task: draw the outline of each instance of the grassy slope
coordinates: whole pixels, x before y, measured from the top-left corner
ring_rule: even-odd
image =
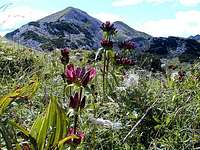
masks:
[[[98,126],[96,129],[96,149],[150,149],[194,149],[200,146],[200,98],[199,85],[200,81],[192,79],[191,75],[183,82],[175,82],[167,78],[152,75],[147,77],[143,73],[140,77],[138,85],[133,84],[125,90],[117,88],[123,86],[120,81],[118,87],[117,87],[112,76],[109,77],[111,85],[109,89],[109,98],[102,104],[102,98],[98,95],[97,102],[97,116],[115,122],[122,122],[122,128],[117,130]],[[37,52],[24,48],[19,48],[15,46],[2,43],[2,40],[0,43],[0,94],[1,96],[16,88],[17,85],[20,85],[27,81],[33,74],[38,74],[40,78],[40,88],[32,100],[25,102],[17,102],[12,105],[7,113],[7,115],[15,119],[26,127],[29,128],[37,114],[42,111],[48,102],[43,99],[45,91],[50,94],[57,95],[62,102],[63,81],[60,75],[63,71],[63,67],[60,63],[58,50],[52,53],[43,53]],[[83,112],[81,120],[82,124],[80,128],[86,133],[86,140],[81,146],[82,149],[89,149],[93,138],[91,134],[93,127],[88,121],[88,117],[92,115],[93,108],[91,104],[93,100],[89,95],[87,99],[86,110]],[[145,112],[156,100],[154,107],[149,111],[147,115],[138,127],[135,129],[134,134],[131,134],[123,144],[123,139],[128,133],[137,121],[142,117]],[[101,83],[100,72],[98,69],[98,80],[94,80],[98,94],[101,95]],[[75,58],[74,52],[71,56],[71,61],[81,66],[85,65],[87,60],[79,62],[76,56]],[[118,81],[122,78],[122,74],[119,71],[115,73]],[[195,74],[199,76],[199,65],[197,62],[196,67]],[[96,64],[98,68],[101,66],[101,62]],[[85,59],[87,58],[82,55],[88,55],[83,53],[81,56]],[[146,70],[145,74],[150,74]]]

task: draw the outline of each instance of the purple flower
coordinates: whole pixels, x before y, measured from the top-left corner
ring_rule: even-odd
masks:
[[[85,137],[85,134],[83,132],[76,130],[76,133],[73,132],[75,132],[74,128],[69,128],[68,130],[67,137],[70,136],[75,135],[80,139],[71,139],[67,141],[66,142],[66,143],[71,144],[80,144],[82,140],[83,141]]]
[[[73,64],[69,64],[69,66],[68,64],[65,70],[65,75],[67,79],[68,83],[72,83],[75,82],[76,78],[76,74],[75,69]]]
[[[126,41],[119,43],[118,46],[120,49],[124,49],[131,50],[135,48],[135,46],[133,42],[129,41]]]
[[[104,38],[101,42],[101,46],[105,49],[112,49],[113,47],[113,42],[105,39]]]
[[[103,23],[100,28],[104,31],[102,32],[107,32],[108,34],[113,35],[117,32],[115,26],[114,28],[114,24],[111,24],[110,21],[106,21],[106,23]]]
[[[72,109],[76,109],[80,107],[80,109],[83,109],[85,107],[86,97],[86,96],[83,97],[81,101],[80,102],[80,97],[77,91],[74,95],[75,96],[70,96],[70,100],[69,107],[74,108]]]
[[[126,58],[118,58],[120,59],[116,59],[116,64],[123,65],[135,65],[136,63],[136,62],[130,59]]]
[[[78,108],[80,101],[79,94],[76,92],[73,98],[73,96],[70,96],[70,102],[69,107],[73,108],[74,109]]]
[[[64,63],[64,65],[68,64],[69,60],[69,49],[65,48],[61,50],[61,55],[60,59],[63,65]]]
[[[90,67],[90,68],[86,70],[85,68],[81,68],[79,67],[75,68],[73,64],[69,64],[69,66],[68,64],[65,70],[65,75],[67,79],[67,81],[70,85],[72,83],[76,83],[76,84],[84,86],[84,87],[88,85],[87,84],[96,76],[96,69],[92,67]]]
[[[61,54],[63,57],[67,57],[69,54],[69,49],[67,48],[63,48],[65,49],[61,49]]]

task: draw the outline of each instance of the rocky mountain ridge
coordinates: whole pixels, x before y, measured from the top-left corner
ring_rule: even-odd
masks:
[[[68,8],[43,18],[37,21],[31,22],[10,33],[6,34],[6,38],[17,42],[28,47],[43,51],[50,51],[56,48],[61,48],[68,47],[72,49],[79,49],[94,50],[100,48],[100,42],[103,36],[103,34],[100,28],[102,22],[83,11],[79,9],[71,7]],[[158,55],[162,57],[173,57],[177,56],[184,57],[188,56],[192,58],[200,57],[200,43],[197,41],[200,40],[200,35],[192,36],[188,38],[176,37],[171,36],[167,37],[153,37],[143,32],[138,31],[130,27],[126,24],[120,21],[116,21],[114,24],[118,31],[114,39],[115,45],[119,42],[125,40],[130,40],[134,42],[136,46],[137,52],[146,52]]]
[[[10,33],[6,34],[6,38],[10,40],[17,41],[22,44],[35,49],[42,50],[52,50],[56,48],[70,47],[72,49],[78,49],[78,48],[90,50],[92,49],[96,49],[100,47],[100,42],[102,38],[103,34],[100,28],[102,22],[97,19],[92,17],[85,12],[76,8],[70,7],[56,13],[43,18],[37,21],[29,23]],[[130,39],[133,37],[143,37],[147,38],[152,37],[145,33],[137,31],[131,28],[123,22],[118,21],[113,24],[118,28],[118,32],[116,38],[116,39]]]

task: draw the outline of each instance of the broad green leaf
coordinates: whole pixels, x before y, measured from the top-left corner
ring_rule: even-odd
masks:
[[[31,135],[36,139],[38,147],[38,149],[42,149],[47,150],[64,138],[66,134],[67,123],[66,122],[67,118],[65,114],[63,109],[60,106],[56,97],[52,97],[49,104],[47,108],[42,115],[39,116],[34,123],[31,129]],[[62,149],[62,145],[60,146],[61,148],[59,149]]]
[[[28,138],[29,138],[30,141],[32,145],[31,146],[32,148],[36,147],[36,141],[31,135],[28,130],[27,130],[15,122],[13,121],[9,121],[9,124],[16,128],[20,131]],[[17,142],[16,144],[16,148],[21,149],[19,145],[18,144]]]
[[[14,91],[10,93],[9,93],[1,98],[0,99],[0,115],[4,114],[3,113],[10,104],[14,101],[19,98],[24,99],[22,98],[29,99],[35,94],[35,93],[38,88],[39,84],[38,77],[34,76],[34,78],[33,76],[29,83],[24,86],[24,87],[17,89]]]
[[[14,127],[21,131],[22,133],[28,137],[29,137],[30,133],[29,135],[29,131],[22,127],[20,125],[13,121],[9,121],[9,125],[10,124]]]
[[[75,135],[70,135],[72,136],[69,136],[63,139],[58,142],[58,147],[59,147],[65,143],[67,141],[71,139],[79,139],[79,137]]]

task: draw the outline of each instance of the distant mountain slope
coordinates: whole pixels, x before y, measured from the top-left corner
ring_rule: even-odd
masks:
[[[200,42],[200,35],[198,34],[195,36],[191,36],[188,38],[196,40],[199,42]]]
[[[191,62],[195,59],[200,57],[200,43],[195,40],[187,38],[173,37],[171,36],[167,38],[163,37],[155,37],[148,40],[148,48],[146,49],[146,53],[147,52],[165,57],[171,58],[172,57],[179,57],[181,61],[184,61]]]
[[[116,39],[122,41],[126,39],[126,40],[130,40],[134,38],[143,38],[147,39],[152,37],[151,36],[143,32],[138,31],[131,28],[131,27],[124,23],[120,21],[116,21],[115,23],[114,21],[114,24],[118,31],[117,34]]]
[[[29,23],[10,33],[6,34],[6,38],[14,41],[18,41],[20,43],[29,47],[34,48],[40,50],[52,50],[56,48],[71,47],[69,48],[75,49],[79,48],[84,49],[96,49],[100,47],[100,41],[102,38],[102,32],[100,28],[102,22],[97,19],[92,17],[85,12],[79,9],[71,7],[68,8],[43,18],[37,21]],[[151,36],[145,33],[137,31],[133,29],[124,23],[118,21],[114,23],[117,28],[118,32],[116,36],[115,40],[119,40],[132,39],[133,37],[137,37],[150,38]]]

